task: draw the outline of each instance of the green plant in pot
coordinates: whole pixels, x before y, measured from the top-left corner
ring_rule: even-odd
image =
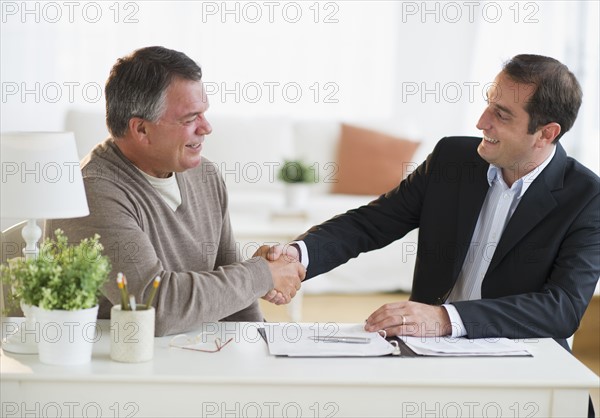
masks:
[[[283,165],[280,168],[278,172],[278,179],[288,184],[307,183],[315,183],[317,179],[314,168],[299,160],[285,160]]]
[[[67,236],[60,229],[55,231],[55,238],[44,240],[37,258],[31,259],[15,258],[0,267],[1,280],[12,288],[12,299],[25,305],[30,305],[36,326],[35,331],[41,361],[50,364],[80,364],[90,361],[92,344],[96,336],[96,320],[98,309],[98,297],[111,269],[109,259],[102,254],[103,248],[96,233],[94,237],[83,239],[78,245],[69,244]]]
[[[288,208],[302,209],[306,205],[310,191],[310,185],[316,183],[318,179],[315,171],[314,166],[310,166],[299,160],[285,160],[278,172],[278,179],[285,183],[285,201]]]

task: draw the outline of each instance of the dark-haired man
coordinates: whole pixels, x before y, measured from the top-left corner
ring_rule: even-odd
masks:
[[[209,105],[201,79],[201,68],[183,53],[160,47],[142,48],[116,62],[106,84],[106,120],[111,137],[96,147],[81,163],[90,212],[89,217],[49,222],[47,232],[60,226],[74,241],[98,233],[112,264],[114,278],[117,272],[123,272],[127,279],[129,292],[141,303],[146,300],[155,277],[160,275],[161,281],[156,298],[156,335],[165,335],[197,329],[203,321],[231,320],[242,321],[263,321],[257,302],[258,297],[272,296],[276,287],[279,301],[285,303],[295,294],[306,271],[299,263],[287,263],[283,259],[273,262],[257,257],[242,262],[232,233],[228,211],[228,199],[223,179],[201,154],[203,142],[212,129],[205,115]],[[120,303],[120,293],[112,279],[104,288],[105,298],[101,301],[99,317],[108,318],[111,305]]]
[[[422,165],[397,187],[367,205],[343,214],[312,228],[287,247],[272,247],[266,257],[277,259],[283,252],[292,260],[300,259],[307,268],[307,279],[328,271],[362,253],[384,247],[419,227],[418,250],[410,300],[386,304],[370,315],[365,326],[367,331],[385,330],[388,335],[411,335],[526,338],[531,337],[552,337],[567,349],[566,339],[575,332],[593,294],[600,272],[600,181],[598,176],[567,155],[558,140],[572,127],[582,100],[582,91],[575,77],[566,66],[554,59],[536,55],[518,55],[507,62],[488,92],[488,104],[477,124],[483,138],[451,137],[442,139]]]

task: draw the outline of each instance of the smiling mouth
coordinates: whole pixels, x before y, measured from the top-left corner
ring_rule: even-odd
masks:
[[[196,150],[194,149],[198,149],[200,148],[202,144],[201,143],[197,143],[195,144],[189,144],[185,146],[188,148],[192,149]]]
[[[484,135],[483,138],[486,142],[493,144],[495,144],[499,142],[498,140],[490,138]]]

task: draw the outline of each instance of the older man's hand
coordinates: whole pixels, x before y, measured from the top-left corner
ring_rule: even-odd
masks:
[[[270,246],[263,245],[255,252],[253,256],[260,256],[266,259],[269,264],[274,285],[273,289],[262,298],[277,305],[289,303],[301,286],[300,282],[304,279],[306,272],[305,268],[299,263],[299,255],[297,249],[293,246],[285,245]]]

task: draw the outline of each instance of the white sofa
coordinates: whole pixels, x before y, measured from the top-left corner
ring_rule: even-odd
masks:
[[[283,238],[290,239],[303,232],[310,226],[350,209],[367,203],[377,196],[331,194],[331,189],[341,125],[340,121],[306,120],[294,120],[283,117],[244,118],[229,116],[211,116],[209,120],[213,127],[213,133],[206,138],[203,153],[220,168],[228,188],[230,200],[230,213],[237,239],[242,245],[246,243],[281,242]],[[347,293],[397,291],[410,291],[414,266],[417,241],[417,230],[383,249],[365,254],[305,284],[303,288],[306,293]],[[276,179],[277,168],[281,165],[284,159],[293,157],[315,164],[320,176],[330,180],[314,184],[309,202],[301,217],[285,218],[284,185]],[[65,123],[65,130],[74,131],[78,144],[80,156],[84,155],[100,140],[108,135],[104,123],[103,114],[73,111],[68,114]],[[418,149],[413,161],[423,161],[427,150]],[[272,221],[274,213],[280,221]]]

